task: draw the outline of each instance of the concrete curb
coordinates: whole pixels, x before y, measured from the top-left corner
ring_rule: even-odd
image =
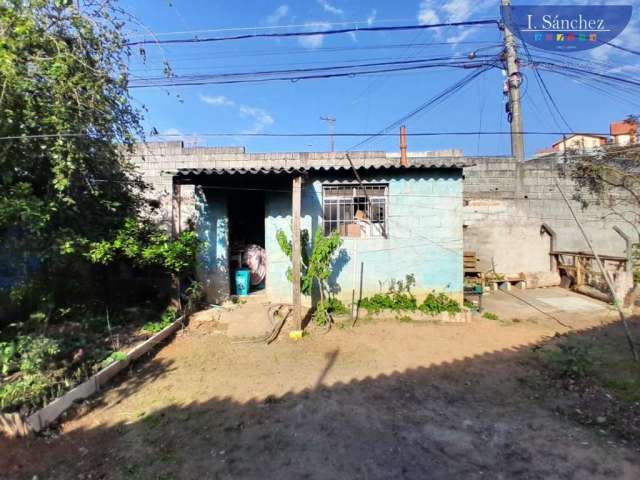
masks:
[[[77,401],[86,399],[99,391],[106,383],[136,360],[173,334],[182,324],[185,316],[181,316],[170,325],[130,351],[126,355],[126,359],[112,363],[98,372],[87,380],[25,419],[16,418],[16,414],[7,414],[2,416],[11,419],[11,423],[16,426],[9,430],[6,425],[4,429],[11,437],[16,435],[23,436],[29,433],[38,432],[52,424],[63,413]]]

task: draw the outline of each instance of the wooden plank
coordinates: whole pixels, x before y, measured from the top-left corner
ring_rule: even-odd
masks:
[[[302,178],[299,174],[293,177],[292,192],[292,284],[292,291],[293,315],[294,323],[300,331],[302,328],[301,303],[301,292],[300,288],[301,276],[301,229],[300,225],[301,209],[301,190]]]
[[[550,255],[560,256],[564,255],[569,256],[579,257],[594,258],[594,254],[587,252],[561,251],[551,251]],[[600,259],[604,259],[612,261],[627,262],[627,258],[626,257],[607,255],[599,255]]]

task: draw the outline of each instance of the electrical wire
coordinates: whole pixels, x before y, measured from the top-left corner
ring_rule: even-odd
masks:
[[[206,133],[155,134],[150,137],[174,138],[197,137],[255,137],[278,138],[318,138],[334,136],[339,137],[397,137],[397,133],[377,132],[373,133],[369,132],[318,133],[275,133],[259,132],[255,133],[239,132],[204,132]],[[433,132],[406,132],[407,137],[453,136],[499,135],[511,135],[511,131],[435,131]],[[0,137],[0,141],[15,140],[47,139],[54,138],[72,138],[76,137],[91,138],[95,136],[84,133],[51,133],[49,134],[17,135]],[[522,135],[569,135],[573,132],[563,131],[523,131]],[[608,135],[610,132],[588,132],[594,135]]]
[[[260,33],[245,34],[229,36],[198,38],[198,37],[162,40],[145,40],[126,43],[128,47],[152,44],[157,45],[180,44],[205,43],[264,38],[281,38],[335,35],[348,33],[373,32],[391,32],[417,30],[424,30],[434,28],[471,26],[490,25],[499,25],[498,20],[492,19],[484,20],[440,23],[417,25],[406,25],[382,27],[359,27],[325,30],[302,31],[292,32]]]
[[[485,66],[471,73],[452,85],[448,87],[412,111],[388,125],[375,134],[356,144],[346,151],[350,151],[359,148],[392,129],[396,128],[413,117],[440,103],[452,95],[456,93],[473,80],[493,67],[492,65]]]
[[[195,85],[249,83],[277,81],[296,81],[308,79],[324,79],[340,77],[354,77],[359,75],[401,71],[420,70],[430,68],[474,68],[484,66],[493,57],[487,56],[480,59],[469,60],[458,57],[437,57],[424,59],[344,65],[337,65],[325,67],[301,68],[295,69],[224,73],[218,74],[144,78],[132,80],[128,88],[169,87]]]

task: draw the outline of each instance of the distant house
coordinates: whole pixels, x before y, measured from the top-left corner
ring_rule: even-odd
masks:
[[[624,146],[636,144],[638,143],[637,131],[638,127],[637,123],[622,121],[624,122],[614,122],[610,124],[610,133],[612,140],[612,144],[619,146]]]
[[[563,153],[566,151],[578,151],[582,152],[592,150],[598,148],[607,144],[608,138],[605,136],[586,133],[575,133],[554,143],[552,146],[553,150],[558,153]]]
[[[165,143],[144,156],[150,161],[144,167],[157,190],[170,172],[171,180],[166,189],[171,191],[172,209],[167,215],[180,225],[186,217],[193,215],[200,235],[206,246],[199,263],[199,273],[209,302],[220,302],[235,292],[234,272],[244,264],[244,253],[250,244],[263,247],[266,253],[266,278],[263,286],[268,301],[291,302],[292,289],[286,273],[291,263],[275,241],[278,230],[282,230],[291,238],[292,212],[292,183],[295,178],[302,179],[301,210],[301,228],[312,234],[319,228],[325,235],[336,230],[344,240],[328,284],[338,298],[351,304],[353,294],[367,296],[387,289],[391,279],[403,280],[407,274],[415,275],[416,285],[413,291],[417,298],[424,297],[433,290],[444,292],[461,300],[463,289],[463,157],[410,154],[404,166],[396,155],[382,152],[354,152],[350,156],[354,169],[344,153],[284,153],[250,154],[241,149],[184,148]],[[165,169],[161,176],[148,168]],[[163,159],[156,164],[154,157]]]

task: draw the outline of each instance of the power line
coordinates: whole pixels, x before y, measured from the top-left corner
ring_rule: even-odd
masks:
[[[273,25],[264,26],[266,25],[237,27],[229,27],[213,29],[186,30],[182,31],[158,32],[153,32],[156,37],[175,35],[181,35],[199,33],[212,33],[240,31],[276,30],[278,29],[293,28],[298,28],[309,27],[309,23],[305,24]],[[341,25],[348,25],[371,24],[366,20],[361,21],[324,22],[321,23],[324,25],[334,26]],[[408,22],[415,19],[380,19],[373,22],[377,24],[401,22]],[[147,36],[144,34],[138,34],[131,37],[142,37]]]
[[[413,117],[423,112],[427,109],[441,102],[458,91],[477,77],[491,68],[490,66],[485,66],[485,67],[475,71],[445,89],[412,111],[395,121],[385,127],[377,133],[356,144],[348,150],[353,150],[360,147],[387,132],[391,129],[397,127]]]
[[[335,35],[348,33],[365,32],[387,32],[417,30],[424,30],[433,28],[452,27],[487,25],[499,25],[498,21],[494,19],[484,20],[442,23],[419,25],[408,25],[381,27],[358,27],[327,30],[321,30],[290,32],[262,33],[243,34],[239,35],[201,38],[195,37],[191,38],[160,40],[145,40],[127,43],[127,46],[138,46],[152,44],[156,45],[206,43],[228,41],[263,38],[274,38],[303,37],[325,35]]]
[[[389,62],[379,62],[306,68],[244,72],[164,77],[138,78],[130,83],[129,88],[168,87],[213,84],[227,84],[278,81],[288,80],[294,81],[309,79],[323,79],[339,77],[354,77],[358,75],[391,72],[415,70],[444,67],[457,68],[475,68],[485,66],[493,57],[489,55],[477,59],[469,60],[463,57],[434,57],[425,59],[405,60]]]
[[[192,133],[168,134],[155,134],[150,137],[178,138],[195,137],[247,137],[300,138],[331,137],[329,136],[342,137],[397,137],[398,133],[376,132],[361,132],[325,133],[271,133],[261,132],[257,133],[235,132],[212,132],[198,133],[194,132]],[[409,137],[454,136],[497,135],[510,135],[510,131],[436,131],[432,132],[409,132],[405,135]],[[53,133],[49,134],[17,135],[0,137],[0,141],[17,140],[46,139],[55,138],[93,138],[94,135],[82,133]],[[576,133],[565,131],[523,131],[523,135],[570,135]],[[595,135],[609,135],[609,132],[583,132]]]

